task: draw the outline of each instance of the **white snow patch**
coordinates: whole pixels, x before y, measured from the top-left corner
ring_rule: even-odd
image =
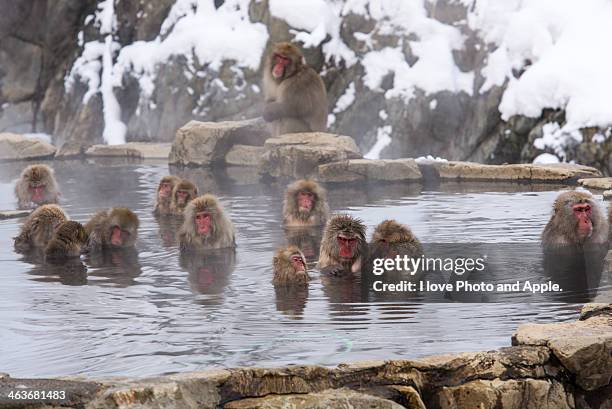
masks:
[[[377,129],[377,139],[374,145],[369,152],[364,155],[364,158],[369,159],[380,159],[380,154],[384,148],[390,144],[392,140],[391,136],[392,130],[392,126],[387,125]]]
[[[430,101],[429,106],[430,110],[435,110],[437,106],[438,102],[437,103],[437,99],[432,99],[434,100]]]
[[[24,133],[26,134],[22,134],[25,138],[30,139],[34,139],[42,141],[51,144],[52,142],[52,136],[48,134],[44,133]]]
[[[555,155],[548,153],[543,153],[539,155],[533,160],[533,164],[551,164],[560,163],[560,162],[559,158]]]
[[[342,96],[339,98],[333,111],[334,114],[340,113],[346,110],[355,100],[355,83],[351,82]]]
[[[384,110],[380,110],[378,114],[379,118],[383,120],[384,122],[388,117],[388,113]]]
[[[439,157],[435,157],[432,155],[428,155],[424,156],[421,156],[415,159],[415,162],[420,163],[433,162],[431,161],[438,162],[448,162],[448,160],[444,158]]]
[[[558,123],[552,122],[544,125],[543,128],[543,136],[534,140],[533,144],[537,149],[544,150],[548,148],[553,150],[560,159],[564,161],[566,160],[566,147],[575,144],[580,143],[584,140],[579,130],[568,131],[565,127],[560,127]]]

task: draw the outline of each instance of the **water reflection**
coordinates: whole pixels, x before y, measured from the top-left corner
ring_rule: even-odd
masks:
[[[44,376],[86,374],[90,376],[127,375],[144,376],[218,366],[305,364],[335,364],[348,360],[410,358],[431,354],[492,349],[508,345],[518,323],[575,320],[579,310],[578,300],[550,295],[529,303],[517,296],[498,303],[428,303],[421,294],[403,298],[368,291],[359,277],[347,279],[322,277],[313,269],[319,249],[320,233],[284,231],[281,221],[282,199],[286,182],[260,183],[251,168],[229,169],[219,173],[204,169],[174,169],[163,163],[99,160],[86,162],[64,161],[52,162],[62,194],[61,203],[71,219],[84,223],[98,210],[116,206],[129,206],[142,221],[136,251],[90,255],[56,266],[35,255],[15,255],[11,244],[22,220],[0,220],[0,257],[4,284],[0,288],[0,367],[15,376]],[[423,243],[487,243],[489,257],[498,260],[491,268],[491,279],[510,281],[522,276],[540,282],[554,275],[544,271],[538,240],[558,191],[556,185],[478,185],[463,183],[425,189],[418,184],[366,186],[327,186],[332,212],[346,212],[365,221],[370,235],[375,225],[388,217],[408,225]],[[181,221],[154,219],[152,212],[158,180],[169,173],[190,178],[201,191],[219,195],[236,228],[237,250],[227,254],[191,258],[179,255],[174,237]],[[272,286],[272,252],[288,242],[298,244],[306,254],[311,280],[307,289],[282,292]],[[13,184],[24,164],[0,164],[0,208],[14,209]],[[601,283],[595,298],[610,300],[610,285]],[[506,243],[530,244],[531,248],[521,252],[498,245]],[[447,283],[449,276],[426,277]]]

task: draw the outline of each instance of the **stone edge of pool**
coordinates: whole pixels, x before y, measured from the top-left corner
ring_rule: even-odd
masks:
[[[310,365],[275,368],[236,368],[184,373],[152,378],[110,378],[90,380],[84,378],[16,379],[0,373],[0,408],[84,408],[88,409],[211,408],[238,409],[255,408],[268,409],[293,407],[306,408],[438,408],[442,409],[461,408],[581,408],[604,409],[612,400],[612,303],[591,303],[582,308],[579,320],[573,322],[540,324],[521,324],[512,336],[512,346],[493,351],[450,354],[411,360],[369,361],[341,364],[333,368]],[[19,400],[6,398],[10,391],[37,391],[66,391],[65,400]]]

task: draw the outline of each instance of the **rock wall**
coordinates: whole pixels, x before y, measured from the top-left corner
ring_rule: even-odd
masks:
[[[80,380],[47,380],[15,379],[0,373],[0,408],[6,403],[16,403],[5,398],[11,390],[65,390],[67,397],[62,400],[22,400],[19,407],[38,408],[137,409],[197,409],[275,409],[290,408],[317,409],[337,408],[344,409],[473,409],[608,409],[612,401],[612,304],[588,304],[582,310],[580,321],[554,324],[523,324],[512,337],[513,346],[494,351],[444,355],[413,360],[375,361],[344,364],[334,368],[314,366],[293,366],[282,368],[250,368],[219,370],[172,375],[158,378],[132,380],[123,378],[94,381]]]
[[[542,152],[556,153],[549,147],[534,148],[534,141],[542,135],[542,127],[551,121],[563,126],[565,119],[562,111],[544,112],[540,118],[514,117],[505,122],[500,118],[499,105],[507,83],[481,88],[486,81],[483,70],[496,47],[468,24],[470,7],[453,0],[423,2],[425,30],[401,28],[372,5],[360,11],[356,5],[342,10],[338,26],[331,29],[322,26],[302,27],[303,22],[279,17],[278,3],[273,0],[234,0],[197,3],[180,0],[129,1],[27,0],[18,1],[0,0],[3,12],[0,18],[0,132],[43,132],[53,135],[54,143],[65,156],[84,152],[90,145],[104,143],[103,134],[112,108],[104,93],[104,45],[107,38],[112,37],[109,69],[117,76],[109,86],[120,108],[120,117],[127,141],[171,142],[177,129],[191,120],[208,121],[242,120],[259,116],[262,108],[261,83],[261,64],[250,65],[231,58],[202,61],[193,50],[148,60],[152,67],[141,66],[124,57],[153,51],[152,46],[169,38],[179,19],[199,8],[214,7],[226,14],[239,9],[254,27],[263,29],[267,38],[262,55],[277,41],[300,39],[309,63],[321,72],[329,93],[329,132],[353,137],[365,155],[377,142],[391,136],[391,142],[380,149],[380,158],[416,157],[429,154],[453,160],[467,160],[492,164],[530,162]],[[400,58],[411,67],[427,58],[423,48],[435,48],[441,44],[424,39],[427,30],[445,33],[452,40],[448,52],[454,71],[445,78],[437,79],[436,65],[428,65],[433,81],[450,81],[451,85],[396,91],[406,81],[400,69],[372,73],[366,69],[369,57],[387,53],[390,67],[394,58]],[[602,142],[592,136],[605,133],[605,129],[588,128],[582,131],[584,142],[567,145],[565,160],[598,167],[606,174],[612,174],[612,137]],[[114,18],[111,29],[105,29],[103,16],[111,3]],[[329,26],[336,23],[321,14],[321,21]],[[250,45],[247,40],[242,53],[248,54]],[[201,38],[204,48],[211,38]],[[440,72],[449,70],[441,65]]]

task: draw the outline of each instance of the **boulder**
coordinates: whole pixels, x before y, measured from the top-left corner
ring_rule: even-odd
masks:
[[[322,182],[345,182],[368,181],[411,181],[416,182],[422,180],[422,175],[417,164],[414,159],[377,160],[361,159],[353,159],[345,161],[326,164],[318,166],[318,180]]]
[[[497,181],[503,180],[508,181],[533,181],[556,182],[574,182],[581,178],[590,177],[601,177],[601,171],[591,167],[564,163],[560,164],[549,164],[545,165],[525,164],[487,165],[473,162],[437,161],[424,160],[418,162],[422,172],[431,177],[446,180],[463,180],[482,181],[486,180]]]
[[[11,161],[26,160],[45,159],[53,157],[57,149],[53,145],[38,139],[29,139],[22,135],[9,133],[0,133],[0,161]]]
[[[135,142],[116,145],[94,145],[85,151],[85,155],[89,157],[124,157],[146,159],[166,159],[169,157],[171,146],[169,143],[140,143]]]
[[[524,324],[519,326],[512,339],[514,345],[544,345],[548,347],[566,369],[575,375],[577,384],[587,391],[595,390],[609,384],[612,377],[612,357],[610,353],[612,349],[612,311],[609,307],[599,306],[587,306],[583,312],[583,316],[590,315],[590,317],[582,320],[566,323],[544,324]],[[596,314],[589,311],[597,310]]]
[[[248,145],[262,145],[265,139],[269,134],[264,122],[260,118],[242,121],[208,122],[190,121],[177,131],[171,150],[169,160],[170,164],[185,166],[208,166],[225,163],[225,157],[232,147],[237,144]]]
[[[612,190],[607,190],[603,192],[603,198],[606,200],[611,200],[612,198]]]
[[[278,137],[267,139],[264,146],[265,150],[260,168],[260,174],[278,178],[284,176],[297,178],[312,177],[316,176],[319,165],[352,159],[358,159],[362,157],[359,149],[351,137],[320,132],[312,133],[298,133],[282,135]]]
[[[25,217],[29,215],[31,212],[31,210],[3,210],[5,211],[0,211],[0,220],[15,218]]]
[[[338,389],[334,390],[326,390],[318,393],[302,394],[280,395],[271,395],[260,398],[249,398],[228,403],[223,407],[226,409],[280,409],[289,408],[312,409],[326,409],[330,408],[339,409],[405,409],[405,406],[400,405],[392,401],[346,389]]]
[[[567,392],[562,384],[556,381],[528,379],[524,380],[505,380],[495,379],[493,380],[478,380],[452,387],[443,387],[436,395],[435,399],[437,408],[444,409],[467,408],[490,409],[514,409],[537,408],[571,409],[575,408],[572,394]]]
[[[604,177],[600,178],[595,178],[579,179],[578,182],[581,185],[588,188],[594,189],[607,190],[612,189],[612,177]]]
[[[225,157],[225,162],[227,165],[238,166],[259,166],[265,149],[261,146],[243,145],[237,144],[230,148]]]

